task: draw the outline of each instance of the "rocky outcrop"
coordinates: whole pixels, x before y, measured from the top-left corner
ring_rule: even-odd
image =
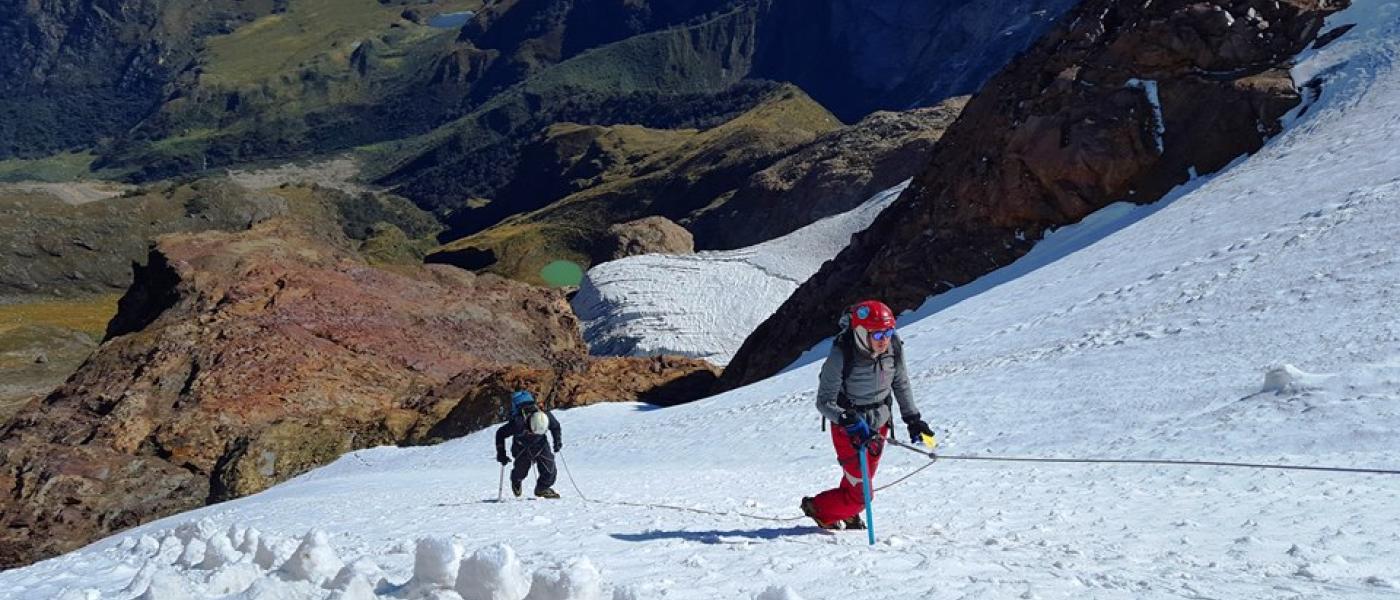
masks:
[[[464,373],[415,402],[416,409],[431,416],[409,436],[413,442],[426,442],[459,436],[503,420],[508,403],[504,401],[514,389],[532,390],[549,409],[571,408],[603,402],[638,401],[664,406],[676,405],[704,396],[718,380],[720,369],[702,360],[673,356],[643,358],[591,358],[575,368],[552,371],[528,368],[512,368],[493,371]]]
[[[833,333],[839,309],[864,297],[880,297],[898,311],[918,306],[926,297],[971,281],[1024,255],[1047,229],[1071,223],[1114,201],[1152,202],[1195,173],[1215,172],[1237,156],[1253,152],[1281,128],[1280,117],[1300,100],[1288,71],[1289,60],[1316,37],[1327,15],[1348,5],[1328,0],[1233,0],[1130,3],[1093,0],[1085,2],[974,97],[931,155],[929,169],[847,249],[804,284],[770,319],[750,336],[723,376],[724,387],[740,385],[775,373],[814,342]]]
[[[481,395],[462,392],[424,401],[454,381],[481,381],[509,369],[549,373],[587,372],[591,367],[573,315],[561,293],[443,266],[373,268],[354,252],[352,242],[334,230],[311,233],[289,220],[277,218],[240,233],[209,232],[162,237],[125,297],[101,347],[62,387],[17,415],[0,434],[0,515],[0,564],[11,566],[71,549],[113,531],[193,507],[259,491],[358,447],[414,441],[464,401],[481,400]],[[696,369],[639,367],[629,371],[636,398],[671,379],[682,379]]]
[[[936,142],[961,111],[967,97],[955,97],[934,107],[900,112],[875,112],[856,124],[822,136],[792,154],[748,178],[734,194],[721,203],[703,209],[683,222],[697,238],[697,246],[707,251],[739,248],[775,239],[825,217],[848,211],[872,196],[924,171]]]
[[[595,262],[604,262],[638,255],[654,253],[669,254],[694,254],[694,237],[685,229],[669,219],[654,216],[614,225],[608,228],[607,235],[600,243],[599,249],[595,256]]]

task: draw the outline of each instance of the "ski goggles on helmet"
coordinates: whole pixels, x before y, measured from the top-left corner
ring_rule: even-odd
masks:
[[[895,335],[895,330],[894,328],[883,330],[870,332],[869,336],[872,341],[884,341],[891,340]]]

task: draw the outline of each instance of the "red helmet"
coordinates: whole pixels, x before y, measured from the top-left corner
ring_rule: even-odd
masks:
[[[850,309],[850,323],[852,328],[861,328],[869,332],[881,331],[895,328],[896,322],[895,316],[888,306],[878,300],[866,300],[853,305]]]

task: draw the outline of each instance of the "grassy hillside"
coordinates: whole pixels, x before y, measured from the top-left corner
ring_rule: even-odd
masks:
[[[98,164],[132,169],[137,179],[151,179],[249,161],[307,156],[422,132],[444,119],[441,115],[459,102],[454,96],[441,97],[424,88],[439,57],[450,52],[457,31],[429,26],[403,18],[405,6],[368,1],[296,0],[282,13],[265,16],[226,35],[211,38],[181,85],[183,91],[165,102],[130,135],[109,147]],[[422,22],[434,13],[478,9],[480,0],[452,0],[413,8]]]
[[[89,152],[56,154],[46,158],[30,159],[13,158],[0,161],[0,182],[34,181],[45,182],[65,182],[93,176],[90,169],[96,157]]]
[[[32,298],[18,303],[0,304],[0,424],[4,423],[26,402],[60,384],[96,347],[117,307],[118,294],[105,294],[78,299]]]
[[[559,121],[607,125],[626,123],[658,128],[712,127],[754,106],[774,88],[767,82],[741,82],[748,70],[755,23],[752,10],[736,9],[695,24],[639,35],[585,52],[538,72],[520,84],[493,97],[472,112],[427,134],[378,148],[369,177],[397,187],[401,193],[457,225],[451,214],[472,198],[492,198],[513,177],[522,148],[544,128]]]
[[[656,214],[678,220],[731,194],[745,179],[820,135],[842,127],[836,118],[796,88],[785,87],[767,97],[760,105],[710,130],[663,133],[634,127],[588,128],[590,145],[582,155],[613,158],[611,165],[586,182],[587,186],[540,209],[508,218],[485,230],[444,245],[431,259],[542,284],[541,269],[554,261],[567,260],[586,267],[594,262],[595,245],[610,225]],[[652,152],[631,156],[632,162],[617,161],[617,148],[650,148]],[[556,135],[566,154],[580,151],[567,143],[578,141],[569,135]],[[581,130],[575,126],[555,129],[556,133]],[[566,181],[571,173],[567,169],[557,176]]]
[[[377,0],[295,0],[284,13],[263,17],[227,35],[210,38],[202,57],[201,85],[230,86],[263,84],[323,61],[336,62],[347,67],[350,56],[360,43],[382,36],[394,28],[407,28],[411,33],[403,40],[408,43],[441,34],[455,36],[455,30],[442,30],[413,23],[402,18],[405,6],[395,3],[382,3]],[[442,0],[413,8],[426,16],[438,13],[481,9],[482,0]]]

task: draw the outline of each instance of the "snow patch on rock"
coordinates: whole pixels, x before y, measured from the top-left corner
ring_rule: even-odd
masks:
[[[741,249],[685,255],[641,255],[601,264],[590,269],[571,303],[580,318],[585,340],[593,354],[635,356],[675,354],[698,358],[723,366],[730,361],[747,336],[828,260],[846,248],[852,235],[865,229],[909,185],[907,181],[875,195],[853,210],[818,221],[777,239]]]

